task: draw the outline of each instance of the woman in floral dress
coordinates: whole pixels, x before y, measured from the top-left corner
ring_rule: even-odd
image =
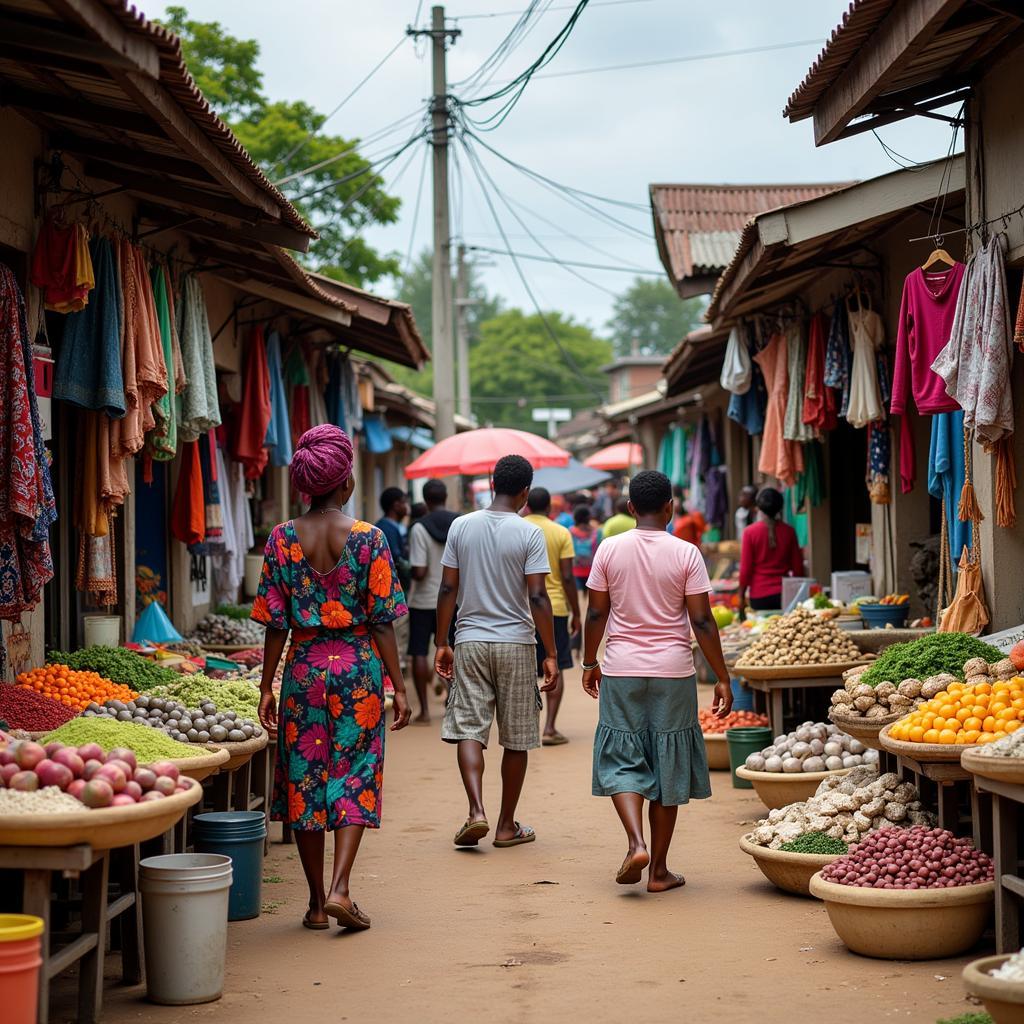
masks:
[[[353,491],[351,441],[339,428],[324,424],[305,433],[297,445],[291,467],[292,480],[299,492],[312,498],[309,512],[274,529],[267,542],[262,577],[251,618],[267,626],[259,713],[263,725],[279,734],[272,817],[293,829],[310,892],[309,908],[302,923],[310,929],[327,929],[331,917],[350,929],[368,929],[370,920],[349,897],[349,878],[364,829],[380,827],[384,737],[384,680],[389,676],[395,689],[393,732],[410,721],[393,622],[408,611],[382,531],[341,511]],[[324,831],[335,832],[334,875],[329,890],[324,887]],[[291,635],[278,708],[271,685],[290,630]]]

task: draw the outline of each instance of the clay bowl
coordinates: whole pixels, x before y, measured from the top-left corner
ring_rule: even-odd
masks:
[[[879,735],[882,729],[906,716],[905,712],[900,712],[878,718],[865,718],[861,717],[853,718],[839,714],[833,714],[834,708],[829,713],[829,719],[845,733],[853,737],[866,746],[878,750],[882,749]]]
[[[898,756],[910,758],[921,763],[949,763],[960,764],[963,753],[979,745],[941,744],[904,741],[895,739],[890,736],[891,726],[887,725],[879,732],[879,741],[882,749]]]
[[[993,978],[989,972],[998,967],[1011,957],[1008,954],[988,957],[973,961],[965,966],[962,974],[964,985],[968,993],[981,999],[986,1010],[997,1024],[1024,1024],[1024,983]]]
[[[809,884],[812,876],[841,855],[818,855],[774,850],[752,843],[748,834],[740,837],[739,846],[742,851],[752,857],[767,880],[781,890],[800,896],[810,896]]]
[[[178,822],[190,807],[202,798],[202,786],[192,780],[188,789],[161,800],[142,802],[130,806],[89,809],[83,806],[81,811],[36,815],[0,814],[0,846],[42,846],[51,847],[87,844],[98,850],[119,848],[152,839],[166,832]]]
[[[243,741],[234,742],[211,743],[206,745],[207,749],[213,752],[224,750],[228,752],[228,759],[218,766],[218,771],[231,771],[238,768],[267,746],[269,739],[267,731],[263,730],[260,736]]]
[[[989,882],[949,889],[883,890],[841,885],[823,880],[819,872],[810,879],[810,894],[824,901],[831,922],[838,936],[851,951],[865,956],[895,960],[926,960],[948,958],[963,954],[979,941],[992,916],[995,885]]]
[[[964,746],[961,758],[961,766],[972,774],[996,781],[1001,781],[1013,784],[1024,784],[1024,759],[1017,758],[985,756],[980,752],[980,748]]]
[[[708,766],[709,770],[717,770],[726,771],[730,770],[730,763],[728,746],[725,734],[710,734],[702,734],[704,739]]]
[[[231,756],[228,750],[222,748],[214,750],[209,750],[202,748],[205,752],[193,757],[170,759],[179,769],[179,773],[200,782],[225,766]]]
[[[832,771],[791,773],[755,771],[740,765],[736,770],[737,777],[751,782],[757,795],[769,810],[787,806],[792,803],[804,801],[814,795],[822,781],[847,774],[851,769],[840,769]]]

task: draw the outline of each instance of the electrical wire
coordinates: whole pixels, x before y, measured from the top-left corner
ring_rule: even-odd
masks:
[[[542,0],[532,0],[527,8],[522,11],[516,22],[495,48],[472,74],[453,84],[453,88],[468,96],[474,88],[478,93],[488,87],[500,68],[522,44],[554,0],[543,0],[545,6],[541,9]]]
[[[565,268],[578,267],[607,271],[611,271],[660,277],[664,275],[664,271],[644,270],[626,266],[617,266],[562,259],[551,255],[546,256],[517,252],[509,250],[477,245],[466,245],[467,250],[482,252],[490,254],[508,256],[513,258],[531,260],[556,264]],[[618,297],[616,293],[607,292],[614,297]]]
[[[484,19],[520,15],[523,11],[515,10],[452,16],[453,21]],[[589,6],[593,8],[609,7],[641,3],[649,3],[653,0],[598,0],[598,2],[592,2]],[[573,5],[562,5],[548,8],[552,11],[573,10]]]
[[[567,367],[591,392],[595,400],[603,401],[603,396],[600,391],[586,375],[571,354],[565,347],[552,328],[548,319],[542,310],[520,264],[517,256],[512,250],[495,207],[479,173],[474,159],[475,155],[469,147],[465,147],[471,168],[476,175],[481,193],[499,232],[502,236],[520,281],[550,339],[554,343]]]
[[[417,194],[413,212],[409,241],[406,256],[403,265],[403,274],[407,274],[412,264],[412,258],[422,199],[424,189],[425,175],[430,150],[430,146],[425,146],[417,190]]]
[[[337,114],[390,59],[398,50],[406,40],[407,36],[403,33],[399,40],[388,52],[324,118],[317,127],[311,131],[284,156],[275,163],[273,170],[277,170],[281,165],[285,164],[322,130],[327,121]]]

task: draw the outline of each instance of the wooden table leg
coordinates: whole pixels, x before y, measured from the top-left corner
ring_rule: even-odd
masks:
[[[232,799],[232,809],[242,811],[249,811],[250,797],[252,788],[251,784],[252,774],[252,760],[251,758],[237,768],[234,773]]]
[[[1016,895],[1009,892],[1002,884],[1002,875],[1017,875],[1020,852],[1017,832],[1018,824],[1018,804],[993,793],[992,801],[993,845],[994,849],[996,889],[995,896],[997,953],[1011,953],[1019,950],[1020,932],[1020,910]]]
[[[102,1007],[104,964],[107,934],[107,906],[110,856],[108,852],[103,852],[93,866],[81,875],[82,883],[82,934],[92,933],[96,935],[96,946],[81,957],[79,967],[79,1024],[95,1024],[99,1019]]]
[[[212,781],[212,803],[214,812],[222,812],[232,809],[232,783],[235,772],[231,771],[221,770],[214,777]]]
[[[39,971],[37,1024],[48,1024],[49,1012],[49,996],[50,982],[48,964],[50,955],[51,907],[51,871],[47,869],[23,869],[23,896],[22,909],[24,913],[36,916],[44,921],[44,929],[41,939],[41,954],[43,963]]]
[[[979,792],[976,786],[971,786],[971,799],[973,830],[973,840],[975,847],[991,855],[994,851],[993,840],[993,814],[992,809],[993,799],[991,794]]]
[[[777,736],[785,733],[784,722],[784,694],[782,688],[772,688],[770,695],[770,724],[773,731],[773,736]]]
[[[937,788],[939,826],[956,834],[958,829],[959,821],[957,806],[957,796],[955,787],[951,784],[938,783]]]
[[[144,978],[142,932],[141,903],[138,886],[138,865],[140,858],[139,844],[132,847],[125,847],[113,852],[116,862],[116,879],[123,895],[135,894],[135,904],[123,912],[117,918],[121,941],[122,965],[122,979],[124,983],[132,985],[141,983]]]

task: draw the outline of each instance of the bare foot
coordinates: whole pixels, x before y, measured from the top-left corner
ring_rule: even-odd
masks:
[[[626,885],[636,884],[641,881],[643,869],[647,867],[650,862],[650,856],[646,848],[641,847],[628,853],[616,876],[616,883]]]
[[[684,876],[670,872],[666,872],[663,876],[657,876],[649,875],[647,890],[648,892],[657,893],[668,891],[685,885],[685,880]]]
[[[412,719],[412,724],[430,724],[431,718],[428,712],[422,712]]]

